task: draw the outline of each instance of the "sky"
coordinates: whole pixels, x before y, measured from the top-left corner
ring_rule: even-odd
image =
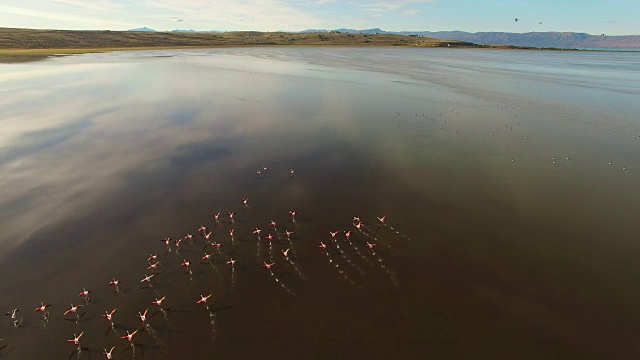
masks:
[[[253,30],[262,31],[351,28],[357,29],[378,28],[388,31],[439,31],[458,30],[471,32],[486,31],[524,32],[541,31],[582,32],[592,34],[623,35],[640,35],[640,0],[389,0],[235,0],[231,1],[219,0],[1,0],[0,5],[0,27],[51,29],[110,30],[126,30],[145,26],[161,31],[181,29],[233,31],[238,30]]]

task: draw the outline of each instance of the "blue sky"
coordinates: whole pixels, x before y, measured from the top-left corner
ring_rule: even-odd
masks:
[[[565,31],[615,35],[640,34],[640,0],[519,0],[354,0],[348,1],[326,0],[238,0],[234,1],[210,0],[5,0],[0,3],[0,27],[64,29],[99,29],[122,30],[145,26],[159,30],[185,29],[206,30],[257,30],[261,31],[319,29],[331,29],[343,27],[360,29],[378,27],[384,30],[423,30],[438,31],[442,30],[526,32],[535,31]],[[516,24],[515,17],[520,19]]]

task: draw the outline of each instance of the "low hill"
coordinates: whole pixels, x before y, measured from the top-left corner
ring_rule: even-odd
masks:
[[[167,32],[151,31],[107,31],[53,30],[44,30],[0,28],[0,49],[95,48],[191,46],[243,46],[266,45],[338,45],[361,46],[421,46],[426,47],[449,46],[473,46],[474,44],[457,41],[446,41],[424,37],[412,37],[404,35],[384,34],[314,33],[257,32],[253,31],[225,32],[216,32],[174,31]]]

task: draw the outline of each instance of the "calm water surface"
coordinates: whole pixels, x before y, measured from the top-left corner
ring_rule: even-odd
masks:
[[[445,359],[638,358],[640,326],[640,238],[637,225],[640,207],[640,57],[634,53],[596,53],[422,49],[254,48],[106,53],[58,58],[43,62],[0,66],[0,311],[18,308],[22,326],[16,329],[7,315],[0,325],[0,359],[101,358],[102,349],[115,345],[114,359],[249,358],[314,359],[359,358]],[[212,239],[223,244],[220,255],[209,245],[214,264],[200,264],[206,241],[196,230],[203,224],[213,231]],[[92,301],[80,309],[80,321],[64,314],[83,288],[92,289]],[[160,254],[160,270],[151,288],[142,286],[149,254]],[[187,233],[196,235],[196,245],[181,244],[180,254],[166,252],[163,237],[183,238]],[[257,227],[267,230],[271,219],[278,223],[272,245],[251,233]],[[32,310],[42,302],[53,304],[48,322]],[[80,354],[66,341],[84,330]],[[329,231],[353,230],[351,246],[340,232],[334,244]],[[139,327],[133,348],[119,337]],[[351,221],[357,215],[365,222],[365,232],[357,232]],[[115,308],[113,330],[100,314]],[[107,284],[114,276],[124,282],[116,294]],[[164,313],[149,302],[166,294]],[[134,316],[148,307],[148,328]],[[194,301],[213,292],[209,309]],[[259,264],[274,261],[273,276]],[[292,266],[280,252],[291,247]],[[385,215],[388,226],[380,227],[376,217]],[[179,264],[190,259],[192,275]],[[269,172],[258,178],[256,170],[267,166]],[[284,234],[285,228],[294,232],[290,244]],[[329,245],[327,254],[317,247],[321,241]],[[234,224],[224,214],[236,211]],[[223,213],[216,227],[212,214]],[[225,263],[232,256],[237,262],[234,268]],[[295,224],[287,212],[298,211]],[[377,243],[373,253],[365,242]]]

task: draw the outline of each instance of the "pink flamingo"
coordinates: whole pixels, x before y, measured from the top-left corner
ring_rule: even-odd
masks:
[[[148,310],[149,309],[145,309],[144,313],[140,313],[139,311],[137,317],[140,319],[143,324],[146,324],[146,318]]]
[[[127,333],[127,334],[123,336],[120,337],[123,339],[127,339],[133,347],[133,345],[132,340],[134,336],[138,331],[138,329],[137,329],[131,333],[130,334],[128,330]]]
[[[71,308],[65,311],[64,315],[71,313],[75,314],[77,317],[77,310],[84,305],[78,304],[80,305],[75,305],[71,304]]]
[[[150,283],[151,279],[156,275],[154,274],[150,274],[152,275],[145,275],[145,277],[139,282],[141,283],[145,282],[149,283],[150,287],[151,285],[151,281]]]
[[[214,294],[210,294],[206,296],[202,295],[200,295],[201,299],[196,302],[196,304],[204,303],[206,305],[209,298]]]
[[[114,313],[116,312],[116,309],[114,309],[110,312],[105,311],[105,313],[100,316],[102,316],[106,318],[109,322],[113,324],[112,318]]]
[[[162,307],[162,303],[167,297],[167,295],[164,296],[159,299],[157,297],[155,300],[151,302],[152,304],[157,305],[161,307]]]
[[[45,304],[41,302],[41,306],[35,308],[35,312],[45,312],[46,309],[52,305],[50,304]]]
[[[115,346],[113,346],[108,353],[105,348],[104,350],[103,348],[103,353],[105,356],[107,360],[113,360],[112,353],[115,348]]]
[[[66,341],[74,344],[75,345],[79,345],[80,338],[83,336],[83,332],[82,332],[78,335],[74,334],[74,337],[75,338],[66,340]]]

